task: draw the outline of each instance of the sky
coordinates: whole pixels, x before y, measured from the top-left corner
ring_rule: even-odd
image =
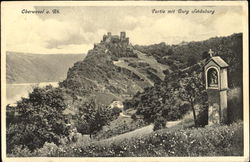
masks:
[[[109,31],[113,34],[118,34],[122,31],[126,31],[128,37],[129,37],[132,44],[146,45],[164,42],[167,44],[177,44],[183,42],[206,40],[206,39],[217,36],[226,36],[243,31],[242,26],[242,12],[241,7],[217,7],[213,6],[207,7],[153,6],[103,6],[61,7],[55,6],[45,7],[47,6],[25,7],[22,6],[13,8],[5,8],[4,13],[8,13],[8,19],[5,20],[3,28],[6,33],[6,47],[7,51],[44,54],[55,54],[60,53],[75,54],[84,53],[93,48],[93,44],[101,41],[103,35]],[[55,14],[21,14],[22,9],[33,10],[49,10],[56,9],[61,13]],[[190,13],[195,9],[214,10],[214,14],[194,13]],[[152,9],[161,10],[175,10],[175,13],[152,13]],[[179,9],[189,11],[189,13],[178,13]]]

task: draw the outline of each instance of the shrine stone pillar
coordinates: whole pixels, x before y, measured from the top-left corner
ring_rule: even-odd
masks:
[[[227,94],[228,86],[227,71],[228,65],[221,57],[217,56],[212,56],[210,60],[206,63],[204,68],[206,83],[206,88],[208,96],[208,106],[209,104],[208,111],[208,125],[217,124],[221,124],[226,123],[228,119],[227,108]]]

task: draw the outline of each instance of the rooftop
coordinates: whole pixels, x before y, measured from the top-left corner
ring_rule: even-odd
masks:
[[[215,56],[211,58],[208,62],[210,62],[212,60],[221,67],[224,68],[224,67],[228,67],[229,65],[219,56]]]

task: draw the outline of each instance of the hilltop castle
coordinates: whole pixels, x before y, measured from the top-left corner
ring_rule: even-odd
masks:
[[[111,32],[108,32],[106,36],[106,34],[104,35],[103,36],[103,41],[102,39],[101,43],[121,43],[125,45],[128,45],[129,43],[129,39],[130,38],[126,37],[126,32],[122,32],[120,33],[120,37],[117,35],[112,35]]]

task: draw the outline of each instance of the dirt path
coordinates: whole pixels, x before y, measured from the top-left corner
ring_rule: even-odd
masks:
[[[109,143],[116,141],[116,142],[119,141],[126,139],[129,139],[133,137],[137,137],[137,138],[143,135],[148,134],[152,132],[153,132],[153,126],[152,124],[135,130],[133,131],[132,131],[119,135],[106,139],[99,141],[102,142],[111,142]]]
[[[133,138],[131,137],[136,138],[137,138],[141,136],[143,136],[147,134],[149,134],[153,132],[153,126],[154,128],[153,124],[150,124],[150,125],[137,129],[133,131],[132,131],[119,135],[106,139],[102,140],[102,142],[109,142],[120,141],[126,139]],[[166,126],[169,128],[171,128],[175,126],[181,122],[181,120],[177,120],[179,121],[171,121],[167,122]]]
[[[153,124],[149,124],[151,125],[145,126],[143,127],[123,134],[111,137],[100,141],[106,143],[106,142],[111,143],[115,141],[120,141],[126,139],[132,138],[137,138],[144,135],[149,134],[153,132]],[[185,115],[184,115],[183,119],[182,119],[175,121],[168,121],[166,124],[166,126],[167,128],[178,129],[195,124],[193,122],[193,120],[192,113],[190,112]]]

